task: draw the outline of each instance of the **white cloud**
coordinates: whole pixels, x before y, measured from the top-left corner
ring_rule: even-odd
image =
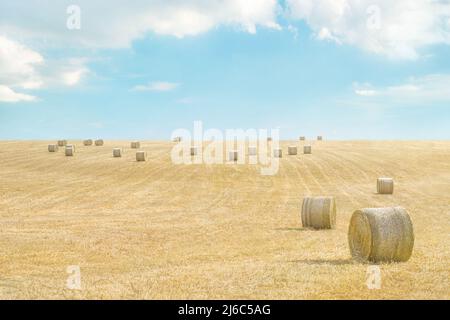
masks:
[[[138,85],[132,88],[132,91],[169,91],[173,90],[179,86],[179,84],[177,83],[169,82],[159,81],[157,82],[152,82],[148,84],[144,85]]]
[[[7,86],[3,85],[0,85],[0,102],[6,102],[11,103],[23,101],[35,101],[37,97],[30,95],[16,92]]]
[[[286,0],[290,18],[305,20],[320,40],[331,40],[338,43],[354,45],[372,53],[381,54],[392,58],[409,59],[417,59],[420,55],[420,49],[426,46],[438,44],[450,44],[450,2],[446,1],[418,0],[398,0],[394,1],[388,0]]]

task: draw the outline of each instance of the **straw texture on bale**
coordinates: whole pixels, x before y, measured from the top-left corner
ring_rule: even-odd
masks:
[[[67,140],[58,140],[57,143],[58,146],[62,147],[67,145]]]
[[[48,151],[51,152],[57,152],[58,150],[58,145],[56,144],[52,144],[48,145]]]
[[[190,151],[191,156],[194,156],[198,154],[198,148],[196,147],[192,147],[191,146]]]
[[[113,148],[113,157],[121,157],[122,155],[122,149],[120,148]]]
[[[288,155],[297,155],[297,147],[295,146],[288,146]]]
[[[147,157],[147,152],[145,151],[137,151],[136,154],[136,161],[146,161]]]
[[[378,178],[377,181],[377,193],[382,194],[393,194],[394,186],[394,182],[392,178]]]
[[[320,229],[331,229],[335,228],[336,220],[336,210],[335,201],[334,197],[322,197],[305,197],[303,200],[301,216],[302,222],[303,227],[309,228]]]
[[[136,141],[135,142],[131,142],[131,148],[136,149],[140,148],[140,142]]]
[[[104,141],[101,139],[97,139],[99,140],[95,140],[95,145],[98,146],[103,146],[104,145]]]
[[[300,139],[302,141],[304,141],[306,139],[305,136],[300,136],[299,140]]]
[[[317,140],[319,141],[323,140],[323,137],[321,136],[317,136]]]
[[[65,155],[68,156],[73,156],[75,151],[75,147],[72,145],[66,145],[65,148]]]
[[[249,146],[248,149],[248,154],[251,156],[253,156],[257,155],[257,147],[255,146]]]
[[[278,158],[282,158],[282,149],[277,148],[279,149],[274,149],[274,152],[273,150],[274,157]]]
[[[238,151],[234,150],[232,151],[230,151],[229,154],[229,161],[237,161],[238,159]]]
[[[303,149],[303,153],[306,154],[310,154],[312,153],[312,149],[311,146],[304,146]]]
[[[401,207],[387,207],[385,208],[368,208],[355,211],[351,217],[348,233],[348,238],[351,255],[355,260],[367,262],[402,262],[406,261],[411,257],[414,244],[414,235],[412,222],[406,210]]]

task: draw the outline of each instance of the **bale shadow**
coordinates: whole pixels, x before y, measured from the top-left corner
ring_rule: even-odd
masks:
[[[287,227],[283,228],[276,228],[272,230],[279,231],[311,231],[311,229],[307,228],[300,227],[298,228],[290,227]]]
[[[311,265],[336,265],[334,266],[348,265],[355,264],[355,261],[349,258],[347,259],[312,259],[292,260],[288,262],[293,263],[295,263]]]

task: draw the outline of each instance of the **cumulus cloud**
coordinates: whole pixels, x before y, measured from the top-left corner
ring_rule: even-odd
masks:
[[[169,91],[173,90],[179,86],[179,84],[177,83],[161,81],[157,81],[159,82],[152,82],[148,84],[144,85],[138,85],[132,88],[132,91]]]
[[[37,98],[34,96],[26,94],[20,93],[15,92],[15,91],[8,87],[0,84],[0,102],[7,102],[12,103],[22,101],[35,101]]]
[[[417,59],[420,55],[420,49],[426,46],[438,44],[450,44],[450,3],[446,1],[420,0],[398,0],[394,1],[388,0],[286,0],[290,18],[304,20],[310,27],[318,39],[333,41],[337,43],[354,45],[370,52],[398,59]]]

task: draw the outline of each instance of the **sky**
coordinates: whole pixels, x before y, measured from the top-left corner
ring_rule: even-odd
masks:
[[[296,139],[301,135],[311,136],[322,135],[329,139],[450,139],[450,1],[408,0],[236,0],[94,1],[80,0],[64,1],[1,0],[0,5],[0,139],[170,139],[172,132],[179,128],[193,129],[193,121],[202,121],[204,129],[279,129],[282,139]]]

